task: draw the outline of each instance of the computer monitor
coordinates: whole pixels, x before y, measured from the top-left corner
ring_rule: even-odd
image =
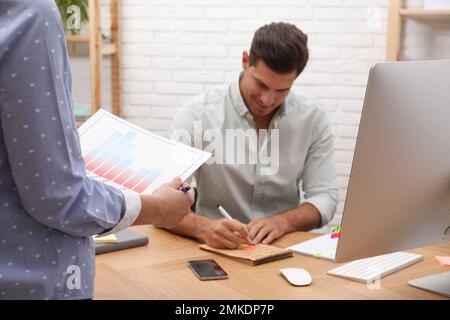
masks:
[[[450,225],[450,60],[432,61],[388,62],[374,65],[370,71],[345,203],[341,227],[341,233],[335,257],[336,262],[341,262],[424,246],[446,240],[445,234]]]

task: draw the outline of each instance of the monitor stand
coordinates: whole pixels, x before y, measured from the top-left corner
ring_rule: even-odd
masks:
[[[450,297],[450,272],[441,273],[434,275],[425,277],[409,281],[408,284],[414,287],[425,290],[448,297]]]

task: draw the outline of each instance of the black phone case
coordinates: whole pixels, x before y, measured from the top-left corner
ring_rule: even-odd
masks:
[[[210,280],[228,279],[228,275],[218,263],[213,260],[191,260],[193,261],[188,261],[188,266],[199,279],[203,281]],[[191,262],[200,263],[211,264],[212,262],[215,267],[214,269],[218,269],[222,271],[224,273],[212,275],[211,274],[207,275],[202,275],[200,271],[201,270],[196,269],[196,265]]]

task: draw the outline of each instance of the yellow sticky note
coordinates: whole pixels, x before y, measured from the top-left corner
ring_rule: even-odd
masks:
[[[336,226],[332,228],[331,232],[334,233],[339,233],[341,231],[341,227],[340,226]]]
[[[438,260],[441,265],[441,266],[445,267],[449,267],[450,265],[450,256],[436,256],[435,258]]]
[[[99,236],[93,236],[94,242],[95,243],[117,243],[118,241],[118,240],[115,234],[110,234],[112,235],[103,236],[97,237]]]

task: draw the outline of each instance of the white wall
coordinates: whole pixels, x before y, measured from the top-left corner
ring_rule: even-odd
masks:
[[[368,72],[371,64],[384,60],[387,24],[387,6],[388,0],[151,0],[123,0],[123,114],[129,120],[164,136],[172,118],[185,100],[211,87],[235,81],[239,73],[242,51],[249,49],[253,32],[262,25],[272,21],[285,21],[293,23],[309,34],[311,58],[306,69],[296,82],[294,90],[303,90],[316,96],[323,104],[332,120],[336,137],[336,154],[340,193],[340,202],[337,215],[332,224],[339,224],[343,207]],[[405,36],[402,42],[402,59],[433,59],[450,57],[450,27],[448,22],[425,23],[420,21],[408,20],[405,24]],[[76,82],[86,82],[87,63],[84,72],[79,58],[73,63],[78,66],[74,71],[75,95],[85,100],[89,98],[89,88],[82,89]],[[408,0],[409,6],[421,6],[422,1]]]

